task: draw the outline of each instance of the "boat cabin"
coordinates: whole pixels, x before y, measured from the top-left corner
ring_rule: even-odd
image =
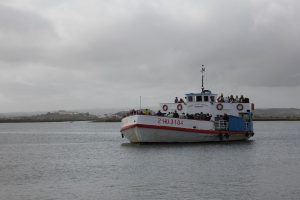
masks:
[[[179,115],[186,114],[191,114],[193,115],[197,113],[206,113],[211,114],[213,118],[218,115],[229,114],[227,115],[239,116],[243,118],[249,118],[250,111],[254,110],[251,103],[229,102],[217,102],[217,96],[219,95],[213,93],[209,90],[204,90],[199,93],[187,93],[185,96],[185,102],[171,103],[161,103],[160,106],[163,113],[172,113],[176,111]]]
[[[212,94],[210,90],[204,90],[203,92],[199,93],[192,93],[186,94],[186,98],[187,102],[191,103],[196,102],[215,102],[216,100],[217,94]]]
[[[186,94],[186,113],[193,114],[202,112],[203,113],[211,113],[211,105],[215,103],[216,102],[217,94],[213,94],[210,90],[204,90],[200,93],[190,93]]]
[[[229,115],[236,116],[242,118],[247,121],[251,120],[252,110],[254,110],[253,104],[250,103],[248,98],[241,100],[237,101],[233,100],[229,101],[222,101],[216,97],[219,95],[213,93],[209,90],[205,90],[203,83],[203,73],[205,69],[202,65],[202,85],[201,92],[197,93],[189,93],[185,94],[185,101],[178,101],[177,96],[174,103],[160,103],[161,113],[168,115],[174,113],[181,115],[185,115],[206,114],[210,115],[213,119],[218,116],[225,115]],[[222,94],[219,98],[221,97],[224,98]]]

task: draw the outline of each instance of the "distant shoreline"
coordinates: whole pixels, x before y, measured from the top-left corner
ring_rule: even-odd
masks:
[[[292,119],[280,118],[276,119],[270,118],[266,118],[264,119],[253,119],[253,121],[300,121],[300,119],[296,118],[298,119]]]
[[[97,123],[114,122],[121,122],[121,120],[111,119],[113,120],[108,119],[90,120],[14,120],[4,119],[0,119],[0,123],[43,123],[60,122],[71,122],[69,123],[76,122],[86,122]],[[264,119],[253,119],[253,121],[300,121],[300,119],[293,119],[279,118],[275,119],[271,118],[266,118]]]
[[[85,112],[86,113],[70,111],[61,110],[53,112],[49,112],[42,114],[13,116],[5,115],[0,116],[0,123],[31,123],[54,122],[72,122],[83,121],[99,123],[100,122],[121,122],[121,119],[130,111],[120,111],[116,113],[112,114],[105,114],[101,116],[92,114]],[[253,121],[300,121],[300,109],[291,108],[285,109],[287,108],[273,108],[269,109],[258,109],[254,110],[253,117]]]

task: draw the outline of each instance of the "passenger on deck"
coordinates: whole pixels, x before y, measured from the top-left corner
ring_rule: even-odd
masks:
[[[227,103],[229,103],[229,96],[225,97],[225,98],[224,102]]]
[[[224,112],[223,120],[228,121],[229,119],[228,115],[225,113]]]
[[[176,97],[174,101],[174,103],[178,103],[178,97]]]
[[[205,116],[202,111],[200,114],[200,120],[204,120]]]
[[[186,117],[185,113],[181,113],[183,114],[178,117],[181,119],[186,119]]]
[[[239,98],[238,95],[236,95],[235,100],[234,102],[237,103],[239,102]]]
[[[212,105],[215,101],[215,97],[214,96],[210,96],[210,102]]]
[[[150,113],[149,109],[145,109],[144,114],[146,115],[150,115]]]
[[[175,109],[175,113],[174,111],[173,116],[175,118],[179,118],[179,115]]]
[[[180,100],[179,99],[178,103],[184,103],[184,101],[181,97]]]
[[[234,103],[234,99],[233,95],[230,95],[229,100],[230,103]]]
[[[139,115],[144,115],[144,112],[142,110],[138,110],[137,113]]]
[[[222,94],[221,92],[221,96],[218,97],[217,101],[220,102],[224,102],[223,92]]]
[[[158,116],[164,116],[164,112],[163,114],[159,109],[158,112],[155,114]]]
[[[244,103],[244,96],[242,94],[239,100],[240,103]]]
[[[211,114],[207,113],[205,116],[205,120],[210,121],[210,120],[212,116]]]
[[[129,115],[135,115],[136,113],[136,111],[134,109],[130,111]]]
[[[187,119],[194,119],[194,115],[193,114],[189,114],[187,113],[186,115]]]

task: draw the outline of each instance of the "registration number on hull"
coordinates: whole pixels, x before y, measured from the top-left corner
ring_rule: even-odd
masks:
[[[183,120],[177,119],[160,118],[158,118],[157,122],[158,124],[169,125],[183,125]]]

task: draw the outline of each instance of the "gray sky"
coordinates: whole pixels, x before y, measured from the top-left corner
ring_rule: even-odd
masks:
[[[275,107],[291,107],[300,108],[300,38],[300,0],[294,0],[201,0],[163,0],[151,1],[129,0],[0,0],[0,112],[42,111],[64,109],[103,108],[128,108],[139,107],[139,96],[142,96],[144,106],[155,106],[162,102],[173,101],[175,96],[183,97],[185,93],[201,91],[201,78],[200,67],[202,63],[206,66],[205,87],[216,93],[245,95],[260,108]]]

